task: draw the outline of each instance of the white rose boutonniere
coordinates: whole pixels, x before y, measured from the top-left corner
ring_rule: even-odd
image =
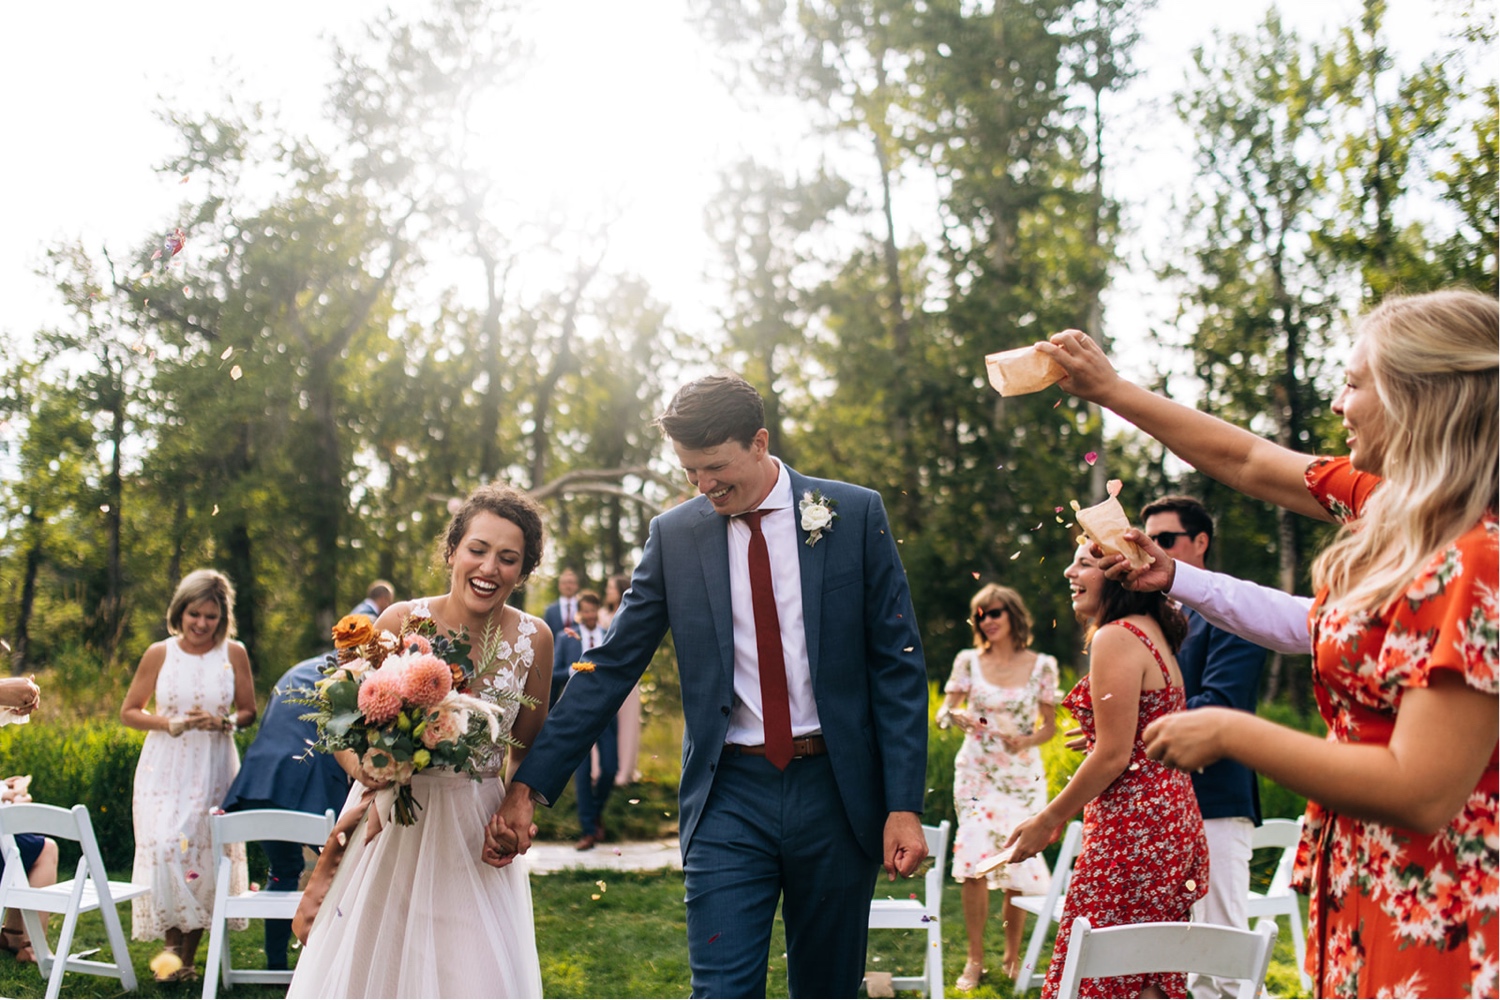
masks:
[[[808,533],[806,544],[810,547],[815,545],[821,538],[824,532],[832,530],[832,523],[840,516],[832,509],[837,506],[837,501],[823,496],[819,490],[805,492],[799,503],[800,521],[801,528]]]

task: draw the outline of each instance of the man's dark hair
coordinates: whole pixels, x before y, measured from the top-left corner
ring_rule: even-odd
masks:
[[[1153,514],[1176,513],[1184,531],[1192,538],[1200,534],[1207,534],[1211,548],[1214,531],[1214,522],[1204,505],[1195,498],[1183,495],[1167,495],[1148,504],[1141,510],[1141,520],[1142,524]]]
[[[694,450],[715,447],[732,439],[748,449],[759,430],[765,426],[764,404],[759,392],[739,375],[724,373],[695,380],[679,388],[664,412],[657,418],[656,424],[672,441]]]
[[[577,604],[581,609],[585,606],[602,607],[602,600],[597,592],[590,590],[582,590],[576,596]]]

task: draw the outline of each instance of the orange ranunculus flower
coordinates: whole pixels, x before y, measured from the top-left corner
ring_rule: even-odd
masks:
[[[332,630],[335,649],[344,649],[362,645],[370,640],[374,635],[374,627],[369,617],[361,614],[353,614],[341,618]]]

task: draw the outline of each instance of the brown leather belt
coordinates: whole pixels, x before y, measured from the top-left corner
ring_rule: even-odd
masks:
[[[809,757],[826,755],[828,751],[826,741],[822,736],[815,735],[792,740],[793,758]],[[766,753],[764,745],[752,745],[726,744],[726,749],[731,749],[741,754],[751,756],[764,757]]]

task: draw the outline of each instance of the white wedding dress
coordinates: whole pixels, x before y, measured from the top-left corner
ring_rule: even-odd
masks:
[[[298,961],[287,997],[444,997],[541,997],[542,985],[534,935],[528,867],[524,856],[500,870],[482,863],[483,827],[500,806],[504,790],[500,776],[506,747],[494,745],[484,761],[485,778],[480,782],[452,770],[432,768],[414,777],[411,790],[422,807],[411,827],[387,822],[372,841],[365,843],[369,813],[355,830]],[[524,616],[513,647],[503,645],[500,665],[481,680],[473,694],[504,706],[502,731],[509,733],[519,706],[494,697],[497,689],[521,693],[534,656],[530,639],[537,627]],[[365,789],[356,783],[347,804],[356,804]]]

